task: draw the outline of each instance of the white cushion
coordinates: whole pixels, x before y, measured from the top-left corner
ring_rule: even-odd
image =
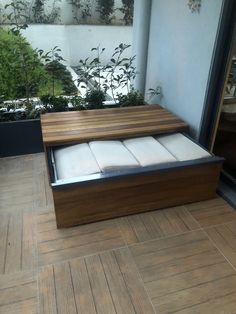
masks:
[[[84,144],[79,144],[67,147],[56,149],[54,150],[54,154],[57,173],[58,179],[68,179],[85,175],[87,175],[101,172],[99,167],[87,143],[82,143]]]
[[[161,136],[156,136],[156,140],[164,146],[177,160],[182,161],[190,160],[208,157],[211,156],[209,153],[198,145],[193,142],[188,138],[182,134],[178,133],[173,134]]]
[[[164,163],[176,161],[175,157],[168,152],[161,144],[152,137],[150,136],[146,136],[148,137],[143,137],[131,139],[124,140],[123,142],[124,144],[134,156],[142,166],[147,166]]]
[[[99,166],[103,172],[109,171],[113,171],[130,168],[140,167],[139,163],[127,149],[120,141],[94,141],[89,143],[91,149],[96,159]]]

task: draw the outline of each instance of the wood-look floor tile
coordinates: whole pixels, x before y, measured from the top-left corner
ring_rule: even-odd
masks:
[[[0,247],[1,251],[0,264],[0,274],[8,274],[16,272],[23,270],[35,269],[37,267],[36,252],[35,224],[34,214],[31,212],[19,211],[14,212],[16,213],[0,213]]]
[[[100,222],[66,229],[57,229],[55,219],[55,215],[52,213],[43,213],[38,215],[37,234],[38,243],[39,265],[51,264],[60,261],[66,260],[71,258],[80,257],[97,253],[103,251],[125,246],[124,240],[123,240],[119,229],[114,220]]]
[[[31,314],[38,313],[37,285],[37,278],[35,274],[31,272],[17,272],[19,273],[8,275],[0,275],[0,314],[24,314],[29,313]]]
[[[33,200],[35,210],[38,212],[42,212],[46,210],[49,211],[54,211],[53,198],[51,189],[49,185],[48,177],[46,171],[46,170],[39,172],[35,177],[35,179],[33,184],[33,188],[34,202]]]
[[[215,227],[206,228],[205,230],[210,238],[215,244],[216,246],[230,262],[236,269],[236,222],[231,222],[233,223],[228,223],[223,225],[213,226]]]
[[[36,153],[31,155],[17,156],[11,157],[1,158],[0,167],[0,172],[1,176],[8,175],[17,175],[28,174],[32,174],[34,170],[34,165],[35,161],[39,156],[38,157]],[[38,167],[38,164],[35,166]]]
[[[119,249],[79,259],[74,259],[70,261],[44,267],[40,270],[39,277],[40,301],[40,307],[41,313],[59,313],[114,314],[132,314],[136,313],[151,314],[155,313],[143,285],[128,249]]]
[[[0,211],[11,211],[13,212],[18,209],[32,209],[34,201],[33,194],[33,179],[32,175],[26,175],[9,175],[1,177],[0,188],[1,193],[0,194]]]
[[[198,230],[173,237],[142,243],[129,247],[136,263],[148,293],[155,307],[157,313],[195,313],[195,311],[191,312],[191,309],[196,308],[202,309],[202,313],[209,314],[208,309],[213,308],[217,310],[213,313],[221,313],[215,304],[216,299],[227,297],[231,294],[236,293],[236,272],[226,260],[223,256],[214,246],[202,230]],[[227,311],[232,308],[232,299],[225,301],[225,313],[232,313]]]
[[[125,240],[128,245],[157,238],[161,238],[198,229],[200,228],[198,224],[187,210],[182,206],[177,207],[143,213],[120,218],[117,221],[123,236]]]
[[[19,157],[2,158],[0,162],[0,293],[0,314],[19,314],[38,313],[37,291],[39,295],[41,314],[48,313],[100,313],[104,314],[154,313],[150,300],[155,305],[156,313],[203,314],[219,313],[236,314],[236,272],[230,264],[236,268],[236,221],[235,212],[226,202],[219,198],[213,200],[162,210],[66,229],[57,229],[54,215],[52,194],[48,182],[44,153]],[[37,286],[37,278],[38,268],[40,273],[39,278],[39,292]],[[205,230],[197,230],[201,225]],[[120,248],[128,244],[129,248]]]
[[[219,197],[216,198],[211,200],[190,204],[185,206],[202,227],[207,227],[225,223],[233,221],[236,221],[236,212],[226,201]]]
[[[228,295],[218,296],[209,301],[204,302],[177,312],[179,314],[212,314],[210,313],[219,314],[236,314],[236,292],[232,292],[234,293],[229,293]]]
[[[5,158],[1,159],[0,168],[1,179],[0,184],[0,210],[8,212],[21,209],[28,210],[36,209],[38,211],[53,210],[53,199],[47,176],[45,158],[43,154],[36,154],[34,155],[30,155],[11,158]]]

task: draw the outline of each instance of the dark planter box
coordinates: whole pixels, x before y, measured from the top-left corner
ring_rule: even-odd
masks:
[[[42,152],[43,150],[43,146],[41,129],[40,120],[36,119],[37,120],[29,120],[6,122],[0,123],[0,157],[12,156],[28,154]]]

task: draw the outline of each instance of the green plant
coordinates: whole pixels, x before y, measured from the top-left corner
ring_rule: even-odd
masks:
[[[133,16],[134,4],[134,0],[122,0],[122,2],[123,6],[120,8],[119,9],[123,14],[123,19],[125,23],[125,25],[132,25],[133,21]]]
[[[100,21],[103,23],[107,24],[111,24],[112,18],[113,18],[112,14],[114,13],[114,0],[97,0],[97,4],[98,4],[97,8],[97,12],[99,12],[100,16]]]
[[[1,111],[0,114],[0,122],[17,121],[26,119],[26,117],[25,113],[19,112],[8,112],[10,111],[5,112]]]
[[[32,7],[32,20],[30,21],[37,23],[42,23],[43,20],[44,22],[44,17],[45,13],[44,12],[44,4],[45,0],[35,0],[34,5]]]
[[[105,68],[108,74],[107,73],[106,79],[104,84],[104,88],[106,85],[106,90],[111,89],[113,99],[116,103],[116,95],[115,91],[119,89],[120,88],[126,88],[127,90],[127,94],[132,86],[131,82],[134,78],[135,80],[136,74],[137,74],[136,69],[133,65],[134,60],[136,56],[128,57],[130,58],[124,57],[123,58],[123,54],[129,47],[130,49],[130,45],[125,44],[121,43],[115,49],[114,53],[113,53],[109,63],[105,66]],[[116,70],[118,69],[120,70],[117,74]]]
[[[50,77],[52,77],[53,81],[54,81],[53,86],[53,94],[55,94],[55,82],[61,82],[62,87],[63,91],[62,92],[67,95],[72,95],[77,93],[78,91],[72,79],[71,73],[66,69],[66,67],[57,60],[53,60],[53,61],[47,63],[45,67],[46,70]]]
[[[26,97],[29,104],[29,97],[37,94],[40,83],[47,75],[45,70],[41,61],[44,57],[43,52],[32,48],[25,38],[21,35],[21,31],[27,28],[28,24],[21,22],[25,19],[24,10],[24,2],[19,0],[15,0],[5,6],[5,9],[9,8],[11,13],[5,17],[10,21],[11,29],[7,32],[2,29],[1,32],[3,39],[0,43],[1,45],[1,58],[0,71],[3,73],[1,86],[4,87],[4,82],[9,84],[11,87],[5,94],[6,98],[19,97]]]
[[[103,53],[105,50],[105,48],[100,48],[100,46],[91,49],[91,51],[96,53],[96,57],[91,60],[90,59],[89,57],[84,60],[81,59],[79,62],[79,67],[77,68],[77,72],[79,76],[78,83],[79,84],[83,81],[86,85],[86,93],[87,91],[93,89],[100,90],[104,87],[104,92],[106,92],[106,87],[107,86],[103,86],[101,80],[106,78],[102,75],[102,74],[105,69],[105,68],[101,63],[101,57]]]
[[[80,65],[77,70],[79,77],[78,83],[84,82],[86,85],[86,92],[93,89],[98,90],[102,90],[105,94],[109,89],[112,95],[113,101],[116,102],[117,100],[117,91],[121,88],[126,88],[128,94],[132,86],[132,81],[137,75],[136,69],[133,65],[134,60],[136,56],[128,57],[124,57],[123,55],[130,46],[122,43],[117,47],[116,47],[112,55],[108,64],[102,65],[101,58],[102,55],[105,50],[105,48],[96,47],[91,49],[91,51],[96,53],[96,57],[91,60],[89,57],[84,60],[80,60],[79,63]]]
[[[46,12],[45,8],[47,0],[32,0],[28,1],[18,0],[14,0],[7,4],[6,4],[2,13],[3,19],[3,23],[7,24],[10,23],[18,24],[27,25],[27,23],[47,23],[45,24],[53,23],[60,18],[60,7],[56,4],[62,0],[53,0],[50,12]],[[11,13],[7,14],[8,10]]]
[[[132,89],[126,94],[128,95],[119,95],[118,98],[119,103],[120,107],[137,106],[145,105],[144,98],[142,94],[137,91],[133,89]]]
[[[67,111],[68,109],[68,100],[66,98],[59,96],[60,97],[51,96],[50,99],[50,104],[52,105],[54,113],[55,112]]]
[[[86,21],[88,17],[91,17],[92,15],[91,10],[91,6],[92,6],[90,1],[92,0],[87,0],[86,3],[83,4],[82,9],[82,19]]]
[[[73,17],[77,24],[81,22],[81,19],[85,21],[86,21],[88,17],[91,17],[91,4],[90,0],[88,0],[84,3],[81,3],[81,0],[67,0],[70,5],[71,3],[72,9]]]
[[[45,95],[41,97],[40,98],[40,99],[44,107],[47,112],[55,112],[68,111],[68,100],[65,98],[61,96],[58,97],[49,95]]]
[[[73,96],[70,101],[73,107],[72,110],[81,111],[86,110],[86,107],[83,105],[82,104],[83,100],[81,96]]]
[[[35,119],[40,118],[40,115],[46,112],[46,108],[43,107],[37,108],[36,109],[32,103],[27,103],[26,106],[25,113],[24,111],[25,119]]]
[[[161,95],[161,87],[159,86],[158,85],[155,89],[151,88],[148,89],[149,99],[149,101],[155,96]]]
[[[90,90],[86,93],[85,102],[86,100],[86,105],[87,109],[100,109],[104,108],[103,103],[104,102],[106,98],[105,97],[105,92],[101,90],[99,90],[93,89],[95,90]]]
[[[234,97],[236,97],[236,60],[233,60],[232,63],[228,79],[226,88],[226,92]]]
[[[16,31],[11,32],[7,32],[0,28],[0,95],[4,95],[5,99],[12,99],[25,97],[29,99],[31,96],[36,95],[39,89],[39,85],[44,79],[47,74],[41,62],[36,50],[32,49],[28,42]]]
[[[7,3],[4,7],[4,11],[5,10],[9,9],[11,13],[7,14],[4,13],[4,23],[8,22],[9,20],[11,27],[11,32],[16,35],[20,35],[20,31],[25,29],[29,26],[26,23],[26,16],[25,12],[26,10],[26,6],[28,3],[21,0],[13,0],[13,1],[8,4]]]
[[[55,79],[53,84],[53,80],[51,76],[50,75],[46,75],[48,76],[45,76],[45,80],[44,80],[40,83],[39,88],[37,95],[39,97],[50,94],[51,96],[53,93],[53,86],[54,88],[54,94],[55,96],[59,96],[65,94],[63,88],[62,82],[58,79]]]
[[[56,4],[59,2],[61,2],[61,0],[53,0],[51,10],[49,13],[44,12],[44,20],[41,21],[41,23],[50,24],[56,23],[56,21],[60,21],[60,7]]]
[[[61,55],[61,49],[56,46],[55,47],[46,53],[44,53],[44,51],[42,49],[38,50],[38,52],[43,61],[44,61],[46,68],[51,75],[52,81],[52,91],[53,97],[55,94],[55,86],[57,73],[57,69],[56,64],[57,64],[61,61],[65,61]],[[50,66],[51,65],[53,66]]]

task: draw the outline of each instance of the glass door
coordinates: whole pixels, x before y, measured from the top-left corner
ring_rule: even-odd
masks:
[[[223,176],[226,181],[236,188],[236,38],[234,38],[234,48],[232,54],[230,66],[228,73],[227,79],[225,83],[225,88],[224,97],[221,108],[219,122],[217,130],[214,144],[213,149],[214,154],[224,157],[225,161],[223,167]]]

